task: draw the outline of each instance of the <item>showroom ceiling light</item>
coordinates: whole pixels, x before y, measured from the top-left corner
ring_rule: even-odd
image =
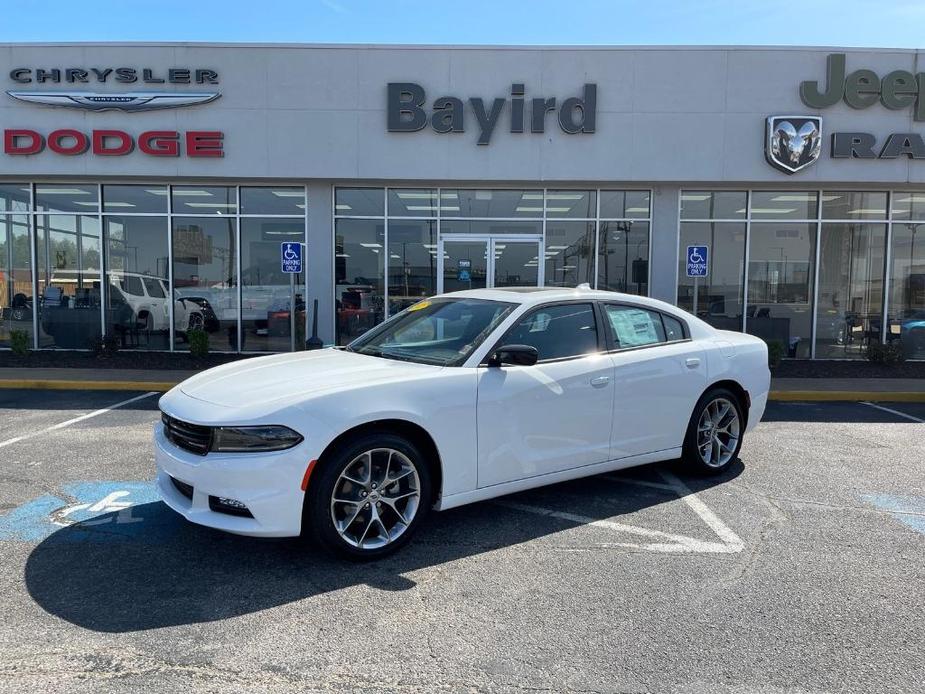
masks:
[[[195,190],[178,189],[174,187],[173,191],[173,195],[177,197],[213,197],[212,193],[208,191],[195,189]]]
[[[272,194],[278,197],[293,197],[304,198],[304,191],[298,190],[274,189],[271,190]]]
[[[40,186],[36,186],[36,194],[57,195],[88,195],[92,193],[86,189],[68,188],[48,188]]]

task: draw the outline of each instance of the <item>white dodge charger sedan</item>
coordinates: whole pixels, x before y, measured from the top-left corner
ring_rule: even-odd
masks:
[[[275,537],[308,534],[329,550],[354,558],[375,558],[406,544],[431,507],[441,510],[547,484],[677,457],[690,469],[704,473],[721,473],[736,459],[745,433],[757,425],[765,408],[770,380],[765,343],[749,335],[717,330],[672,305],[651,299],[583,288],[518,288],[464,291],[423,299],[343,348],[253,358],[217,367],[184,381],[161,398],[162,422],[155,427],[157,485],[165,503],[190,521],[234,533]]]

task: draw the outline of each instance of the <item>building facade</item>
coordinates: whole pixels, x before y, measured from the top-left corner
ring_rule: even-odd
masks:
[[[817,48],[531,48],[148,44],[7,45],[0,56],[2,151],[0,169],[0,349],[20,330],[36,349],[85,349],[105,335],[116,337],[123,349],[184,351],[191,329],[206,330],[213,351],[275,352],[301,348],[315,318],[325,344],[342,344],[424,296],[465,288],[519,285],[591,286],[651,296],[677,304],[720,328],[746,331],[778,344],[789,358],[863,359],[871,343],[896,344],[911,358],[925,358],[925,214],[925,80],[916,51]]]

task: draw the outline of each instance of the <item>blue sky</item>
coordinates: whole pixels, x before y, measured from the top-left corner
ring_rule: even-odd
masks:
[[[486,44],[693,44],[724,45],[747,44],[826,45],[916,48],[925,45],[925,0],[556,0],[143,0],[3,0],[0,15],[0,41],[162,41]]]

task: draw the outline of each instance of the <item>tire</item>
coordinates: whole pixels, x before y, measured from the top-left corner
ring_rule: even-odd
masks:
[[[428,465],[414,443],[400,436],[384,431],[367,433],[332,450],[321,459],[306,493],[303,509],[303,532],[331,554],[357,561],[372,560],[389,555],[408,543],[430,509],[432,496],[431,481]],[[393,481],[382,488],[384,473]]]
[[[742,444],[746,422],[741,402],[736,394],[726,388],[714,388],[707,391],[699,400],[693,410],[683,444],[682,459],[685,469],[706,475],[716,475],[725,472],[738,457]],[[736,417],[730,419],[732,412]],[[704,429],[705,425],[712,428]],[[721,445],[716,444],[717,439]]]

